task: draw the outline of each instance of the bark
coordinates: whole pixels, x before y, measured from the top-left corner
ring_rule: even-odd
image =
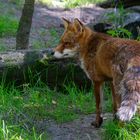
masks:
[[[103,2],[97,5],[103,8],[113,8],[117,5],[115,4],[122,4],[124,8],[126,8],[134,6],[140,5],[140,1],[138,0],[115,0],[111,1],[113,0],[110,0]]]
[[[38,82],[39,81],[46,83],[49,86],[53,88],[61,89],[62,88],[64,84],[68,83],[73,82],[77,85],[82,88],[85,87],[90,87],[91,83],[87,78],[85,74],[78,65],[73,59],[68,59],[60,60],[52,58],[50,54],[51,54],[51,49],[47,49],[43,50],[23,50],[13,51],[2,53],[0,53],[0,80],[5,82],[6,84],[9,83],[13,82],[17,85],[20,85],[25,83],[29,83],[33,84]]]
[[[32,23],[32,19],[34,10],[34,6],[35,0],[25,0],[25,3],[23,8],[21,17],[19,22],[18,31],[17,29],[16,44],[16,49],[27,49],[29,45],[29,39],[30,31]]]

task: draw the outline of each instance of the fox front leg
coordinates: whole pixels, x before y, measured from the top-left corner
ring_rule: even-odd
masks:
[[[95,122],[92,122],[91,125],[94,125],[96,127],[100,127],[103,121],[103,118],[101,116],[101,110],[102,112],[101,103],[101,92],[102,82],[94,82],[94,92],[96,104],[96,118]]]

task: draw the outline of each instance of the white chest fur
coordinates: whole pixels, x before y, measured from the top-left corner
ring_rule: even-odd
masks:
[[[80,66],[84,71],[89,79],[90,79],[89,73],[88,72],[85,66],[84,60],[82,59],[80,59]]]

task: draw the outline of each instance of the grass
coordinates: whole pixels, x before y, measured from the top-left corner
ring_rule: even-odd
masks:
[[[68,8],[72,8],[81,6],[86,5],[99,3],[105,1],[103,0],[76,0],[70,1],[72,0],[67,0],[65,4],[65,7]]]
[[[54,119],[56,122],[61,123],[73,120],[77,118],[82,114],[86,114],[93,113],[95,110],[95,103],[93,99],[93,94],[90,90],[87,94],[85,90],[80,90],[73,84],[71,84],[67,86],[65,86],[64,91],[63,93],[59,93],[46,87],[46,85],[41,84],[38,86],[31,86],[27,84],[23,85],[22,87],[18,88],[13,85],[7,86],[5,88],[4,84],[1,84],[0,87],[0,121],[1,119],[0,126],[0,139],[9,140],[43,140],[43,138],[45,138],[49,137],[49,136],[38,129],[37,123],[44,120],[49,119]]]
[[[37,134],[34,128],[33,128],[31,133],[27,134],[24,130],[20,130],[22,129],[17,125],[7,125],[3,119],[0,123],[0,139],[3,140],[42,140],[42,133],[41,135],[37,135]]]
[[[21,92],[13,87],[13,86],[9,88],[8,87],[4,87],[3,85],[4,84],[0,85],[0,95],[1,99],[0,104],[0,121],[1,119],[0,126],[0,139],[3,140],[37,140],[41,140],[41,134],[37,136],[35,129],[32,127],[30,131],[28,130],[27,132],[27,127],[25,127],[25,122],[22,121],[24,120],[19,120],[15,118],[20,116],[24,119],[25,119],[25,115],[24,117],[22,110],[24,107],[23,97],[19,94],[21,94]],[[30,120],[25,120],[28,121]],[[40,136],[40,139],[39,138]]]
[[[123,124],[123,126],[118,123],[118,122],[116,123],[112,121],[109,121],[105,124],[104,129],[105,127],[104,138],[102,139],[107,140],[140,140],[140,117],[136,116],[131,122]]]
[[[16,34],[17,29],[18,25],[18,24],[17,20],[13,19],[8,16],[0,16],[0,37],[9,36],[15,36]]]
[[[68,83],[70,84],[64,86],[63,92],[57,92],[54,90],[50,90],[47,86],[40,82],[36,84],[25,84],[19,87],[15,87],[14,85],[6,86],[3,84],[0,85],[0,99],[1,97],[0,104],[0,139],[9,140],[44,140],[49,139],[49,135],[45,132],[41,131],[38,125],[39,122],[44,120],[54,119],[57,123],[61,123],[71,121],[77,118],[83,114],[89,114],[95,112],[95,102],[94,97],[92,92],[93,88],[87,92],[85,89],[80,90],[72,83]],[[109,120],[103,124],[103,129],[104,131],[103,136],[103,140],[140,140],[140,118],[136,116],[130,123],[126,123],[123,127],[116,122]],[[110,89],[106,83],[104,90],[105,93],[104,96],[105,101],[104,108],[104,112],[110,112],[112,109],[110,93]],[[46,130],[47,128],[42,129]]]
[[[1,41],[0,48],[0,52],[5,52],[6,50],[5,44],[2,42]]]

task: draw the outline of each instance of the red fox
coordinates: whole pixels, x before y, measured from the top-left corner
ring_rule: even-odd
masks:
[[[68,21],[69,20],[63,18],[65,30],[61,38],[60,43],[54,50],[54,57],[59,58],[64,58],[73,57],[79,60],[82,68],[85,72],[88,77],[93,83],[94,87],[94,91],[96,102],[96,119],[94,124],[97,128],[102,124],[103,120],[101,116],[101,111],[100,94],[102,85],[104,81],[112,81],[111,83],[113,102],[113,107],[114,113],[118,117],[120,121],[130,121],[137,109],[137,106],[140,101],[140,43],[137,41],[127,39],[115,38],[108,35],[102,33],[98,33],[93,31],[77,19],[72,22]]]

